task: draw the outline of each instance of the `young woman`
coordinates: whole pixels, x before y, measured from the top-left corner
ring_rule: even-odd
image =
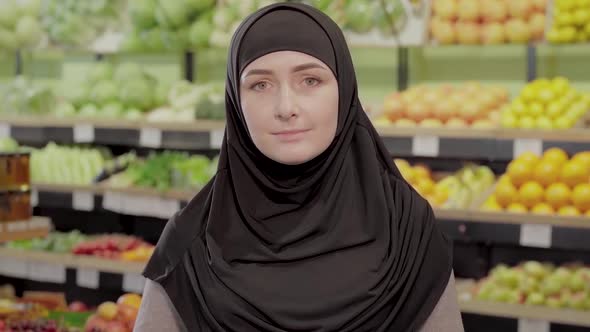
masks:
[[[384,331],[462,331],[451,266],[450,244],[436,226],[431,207],[403,179],[359,102],[355,74],[350,54],[341,30],[325,15],[309,6],[298,4],[277,4],[262,9],[247,18],[237,30],[232,41],[227,68],[226,101],[227,124],[216,175],[187,206],[169,221],[144,274],[148,279],[135,331],[233,331],[237,332],[264,331]]]

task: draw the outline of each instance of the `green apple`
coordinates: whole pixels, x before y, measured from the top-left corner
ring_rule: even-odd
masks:
[[[530,103],[528,109],[528,115],[532,116],[533,117],[538,117],[544,114],[545,113],[545,109],[543,104],[539,102],[532,102],[534,103]]]
[[[551,82],[551,88],[555,94],[555,95],[560,96],[564,94],[569,90],[570,86],[569,81],[567,78],[561,77],[555,77]]]
[[[551,275],[542,282],[541,287],[541,292],[546,296],[547,296],[559,293],[562,289],[564,285],[564,284],[560,279],[556,278],[552,275]]]
[[[570,289],[575,292],[578,292],[584,290],[586,286],[585,280],[583,279],[582,275],[578,273],[574,273],[569,279],[567,284]]]
[[[559,101],[553,101],[547,106],[546,111],[546,115],[552,119],[555,119],[564,113],[565,109],[565,105]]]
[[[541,116],[537,118],[536,119],[536,127],[540,129],[542,129],[549,130],[553,128],[553,123],[551,119],[549,117],[545,116]]]
[[[522,265],[523,269],[527,275],[531,276],[539,280],[545,277],[549,274],[549,270],[542,264],[540,262],[534,261],[527,261]]]
[[[546,104],[547,104],[553,101],[556,97],[555,93],[553,91],[549,86],[548,88],[544,88],[538,91],[538,99],[541,103]]]
[[[520,97],[524,100],[528,102],[532,102],[536,100],[537,98],[537,91],[534,85],[528,84],[522,90],[520,94]]]
[[[545,304],[549,307],[554,308],[560,308],[564,306],[564,303],[559,295],[554,295],[546,298]]]
[[[493,289],[490,295],[490,299],[493,301],[500,302],[508,302],[510,298],[510,293],[512,292],[508,289],[500,287],[495,287],[497,288]]]
[[[502,112],[501,119],[501,123],[502,127],[507,128],[516,128],[518,124],[518,118],[510,111],[505,111],[507,112]]]
[[[518,122],[518,127],[524,129],[531,129],[535,128],[535,124],[536,124],[535,118],[528,116],[524,116],[520,118]]]
[[[558,118],[554,120],[554,128],[559,129],[567,129],[572,127],[574,123],[571,119],[570,117],[563,116],[559,116]]]
[[[516,98],[512,103],[510,109],[513,114],[518,117],[523,116],[527,114],[527,108],[526,104],[522,99],[518,98]]]
[[[519,289],[526,294],[530,294],[534,292],[538,292],[540,289],[540,283],[535,277],[529,275],[529,276],[525,277],[524,279],[519,286]]]
[[[545,303],[545,297],[542,293],[538,292],[533,292],[527,296],[525,303],[531,305],[541,305]]]
[[[576,292],[571,295],[568,300],[567,305],[569,307],[573,309],[580,310],[584,310],[586,306],[586,293],[582,292]]]

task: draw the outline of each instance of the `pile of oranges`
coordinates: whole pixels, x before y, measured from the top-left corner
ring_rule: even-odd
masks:
[[[546,150],[540,157],[533,153],[525,152],[509,164],[505,174],[499,179],[494,192],[483,205],[483,209],[495,211],[504,210],[509,212],[518,213],[532,212],[538,214],[556,214],[568,216],[590,215],[590,151],[580,152],[569,158],[565,152],[557,147]]]
[[[426,165],[418,164],[411,166],[405,159],[395,159],[394,161],[400,172],[406,181],[423,197],[428,200],[433,207],[440,207],[449,199],[449,192],[443,188],[436,186],[436,182],[433,178],[431,170]]]

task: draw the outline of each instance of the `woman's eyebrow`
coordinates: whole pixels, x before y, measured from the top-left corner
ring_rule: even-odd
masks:
[[[315,63],[306,63],[294,67],[292,70],[292,72],[297,72],[309,69],[317,68],[325,70],[327,69],[325,68],[319,64]]]

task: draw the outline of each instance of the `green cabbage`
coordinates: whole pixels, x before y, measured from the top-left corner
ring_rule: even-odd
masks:
[[[137,108],[143,110],[149,110],[149,108],[153,106],[154,102],[154,89],[148,81],[144,79],[139,79],[135,78],[137,79],[132,79],[122,84],[119,93],[119,99],[125,106],[130,107]]]
[[[100,81],[91,89],[91,93],[90,98],[94,103],[101,105],[112,101],[116,101],[118,96],[118,87],[114,82],[110,81]]]
[[[91,83],[96,83],[102,81],[107,81],[112,79],[114,70],[113,66],[110,62],[101,61],[101,62],[94,64],[90,69],[87,75],[87,80]]]

